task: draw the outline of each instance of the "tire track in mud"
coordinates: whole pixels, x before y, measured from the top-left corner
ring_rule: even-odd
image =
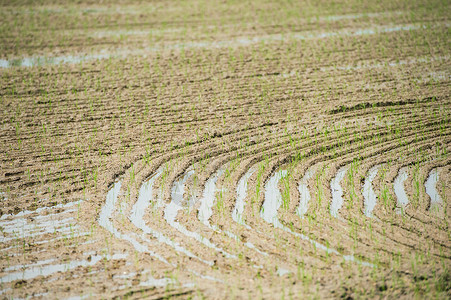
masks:
[[[183,254],[198,261],[210,267],[214,264],[197,256],[182,246],[178,243],[173,241],[162,233],[146,225],[143,219],[146,209],[152,199],[152,190],[154,182],[162,174],[162,168],[160,168],[141,186],[138,200],[133,205],[127,217],[130,222],[144,233],[140,235],[133,231],[125,233],[108,220],[114,216],[115,206],[118,205],[120,210],[124,213],[128,213],[127,208],[124,202],[118,203],[118,196],[121,190],[121,181],[116,181],[108,192],[107,200],[99,216],[99,224],[119,239],[126,241],[131,244],[136,251],[149,254],[164,264],[177,268],[177,263],[170,262],[160,254],[154,251],[149,249],[149,245],[155,246],[156,244],[143,235],[150,235],[157,240],[159,244],[164,244],[172,248],[175,252]],[[151,278],[146,282],[141,282],[140,285],[153,286],[166,286],[174,282],[169,278],[165,278],[157,279]],[[204,275],[192,269],[187,269],[187,272],[199,278],[217,282],[222,282],[220,280],[208,275]],[[151,191],[144,191],[149,188]]]
[[[241,243],[247,247],[261,254],[268,255],[261,251],[249,242],[244,242],[235,234],[227,230],[222,230],[215,225],[211,224],[209,220],[211,216],[213,207],[218,190],[215,183],[224,172],[226,165],[223,165],[206,180],[203,192],[199,201],[197,198],[197,193],[190,195],[188,201],[189,202],[188,207],[194,207],[200,200],[199,208],[196,209],[199,222],[214,232],[222,233],[237,242]],[[192,167],[190,167],[180,180],[175,182],[174,183],[171,195],[171,201],[165,209],[165,218],[168,223],[186,236],[193,238],[199,242],[221,253],[227,258],[237,259],[237,257],[233,254],[228,253],[221,248],[219,248],[203,236],[193,231],[188,230],[175,220],[177,216],[178,211],[182,209],[181,203],[186,202],[183,200],[184,188],[184,182],[195,173]]]
[[[99,215],[98,223],[117,238],[120,239],[125,240],[132,244],[136,251],[140,252],[144,252],[148,253],[155,258],[165,264],[170,265],[168,261],[160,255],[151,250],[148,249],[148,247],[142,244],[129,234],[125,233],[122,233],[114,227],[112,221],[110,220],[113,216],[115,209],[116,204],[118,201],[119,194],[121,190],[121,181],[118,181],[113,184],[112,188],[108,192],[105,204],[102,209]],[[124,208],[119,205],[121,210]]]
[[[279,208],[282,204],[282,197],[279,191],[277,186],[280,179],[284,178],[287,174],[287,170],[280,170],[273,175],[267,182],[265,185],[265,200],[261,209],[260,214],[261,218],[265,220],[267,223],[271,223],[275,228],[279,228],[284,230],[300,238],[309,242],[315,246],[315,248],[319,248],[324,251],[328,254],[333,254],[340,255],[338,251],[334,249],[317,242],[302,234],[293,231],[281,224],[277,216],[277,212]],[[354,261],[365,266],[374,267],[373,263],[363,262],[355,259],[353,255],[343,255],[343,258],[348,261]]]
[[[151,177],[148,181],[147,181],[141,186],[137,202],[133,206],[132,210],[129,216],[130,221],[138,228],[142,230],[146,234],[152,235],[155,238],[160,242],[168,245],[175,249],[176,251],[184,254],[192,258],[194,258],[208,265],[213,265],[213,262],[207,261],[200,258],[167,237],[160,232],[146,225],[144,219],[144,215],[148,207],[151,203],[153,198],[153,187],[154,183],[161,175],[163,171],[160,167]]]
[[[433,225],[425,220],[423,216],[423,212],[412,214],[412,210],[408,205],[403,215],[408,216],[401,218],[379,213],[377,214],[381,221],[389,223],[393,227],[397,228],[398,237],[393,236],[394,241],[414,249],[423,247],[421,240],[427,243],[432,240],[434,244],[439,245],[447,252],[450,247],[447,243],[447,239],[446,234],[440,226]],[[441,249],[440,251],[433,251],[433,255],[449,259],[450,255],[443,253]],[[399,216],[400,211],[396,208],[397,200],[394,200],[392,212]],[[439,230],[436,236],[432,237],[430,235],[430,231],[439,229]],[[393,182],[389,185],[394,189]],[[406,217],[410,221],[406,223]],[[401,242],[400,238],[407,242]]]
[[[269,152],[274,151],[274,148],[273,148],[269,146],[267,151]],[[352,140],[352,133],[348,135],[347,138]],[[280,148],[283,149],[284,147],[282,143],[280,143]],[[388,141],[388,140],[386,141],[382,141],[381,143],[382,145]],[[428,129],[429,127],[430,126],[427,121],[425,121],[425,124],[428,124],[429,126],[427,126]],[[251,174],[247,176],[249,176],[249,177],[253,175]],[[291,151],[286,152],[288,153]],[[426,128],[425,131],[427,130]],[[273,152],[276,153],[278,152]],[[314,153],[316,152],[311,152]],[[250,167],[249,170],[251,169]],[[280,155],[279,153],[278,155]],[[270,178],[269,180],[271,180]],[[283,224],[282,226],[284,226]],[[426,139],[427,141],[427,138]],[[321,143],[321,140],[320,141]],[[300,184],[299,185],[300,187]]]
[[[223,249],[217,246],[204,237],[198,233],[193,231],[188,230],[185,226],[182,225],[176,220],[178,212],[184,208],[182,205],[185,202],[183,198],[185,186],[184,185],[186,181],[190,177],[195,173],[194,170],[188,170],[182,178],[174,183],[171,195],[171,202],[165,207],[164,212],[164,218],[169,225],[186,236],[194,239],[208,247],[213,249],[223,255],[227,258],[236,259],[236,256],[227,252]],[[191,195],[188,206],[191,206],[195,204],[196,200],[194,195]]]
[[[444,216],[437,215],[436,212],[440,210],[432,210],[431,212],[432,199],[426,191],[427,180],[430,172],[429,168],[426,166],[432,164],[434,169],[449,165],[449,160],[445,160],[441,162],[434,163],[434,161],[428,162],[423,168],[420,164],[419,171],[428,171],[424,173],[424,177],[419,176],[417,179],[411,177],[415,175],[417,166],[411,165],[410,173],[408,177],[408,182],[418,188],[424,187],[424,197],[420,196],[422,192],[418,189],[418,193],[412,190],[412,194],[408,196],[412,199],[419,198],[414,201],[418,203],[409,203],[404,213],[410,218],[411,223],[420,224],[423,228],[425,234],[430,230],[434,230],[446,233],[446,227],[443,227],[443,222]],[[410,227],[409,230],[416,232],[419,236],[422,232],[418,229],[419,225],[414,227]],[[443,244],[444,243],[439,243],[441,247],[448,248],[450,247]],[[446,235],[441,239],[446,240]],[[441,208],[439,204],[438,208]],[[410,223],[405,225],[411,225]]]
[[[393,220],[387,219],[386,216],[378,216],[381,217],[383,221],[387,221],[391,223],[393,223]],[[438,241],[436,240],[435,242],[446,248],[446,247],[448,248],[450,247],[442,243],[444,242]],[[400,229],[407,230],[404,232],[408,233],[413,230],[411,229],[413,228],[407,229],[402,227],[404,226],[401,226]],[[425,234],[415,230],[417,235],[418,235],[420,238],[422,234]],[[425,222],[423,225],[427,225]],[[427,230],[424,230],[424,232],[427,232]],[[373,225],[376,224],[378,223],[373,223]],[[403,223],[399,224],[402,225]],[[446,240],[446,238],[443,239]]]
[[[215,225],[210,223],[209,219],[210,219],[213,213],[212,208],[213,207],[218,189],[216,187],[216,183],[218,179],[224,172],[226,164],[218,169],[206,182],[204,191],[202,197],[200,201],[201,202],[200,206],[198,210],[198,220],[206,226],[212,230],[217,232],[221,232],[225,234],[232,239],[236,241],[241,243],[247,247],[254,250],[260,254],[264,255],[268,255],[268,254],[258,249],[255,245],[250,242],[244,242],[235,234],[228,230],[222,230]],[[242,204],[244,209],[244,202],[243,204]],[[243,195],[240,196],[243,197]]]

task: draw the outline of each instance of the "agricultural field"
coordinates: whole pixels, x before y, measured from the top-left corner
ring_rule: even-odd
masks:
[[[106,1],[22,1],[0,1],[0,299],[317,299],[330,298],[449,299],[451,292],[451,118],[451,1],[418,0],[254,1]]]

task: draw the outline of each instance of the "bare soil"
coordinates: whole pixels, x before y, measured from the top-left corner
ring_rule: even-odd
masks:
[[[439,1],[322,1],[291,3],[190,1],[186,3],[115,1],[100,5],[90,1],[60,2],[9,1],[1,3],[0,26],[0,298],[64,299],[69,297],[134,299],[315,298],[449,298],[451,257],[450,221],[451,201],[451,127],[450,120],[451,52],[449,46],[450,3]],[[266,183],[280,170],[287,170],[287,175],[277,183],[282,202],[276,213],[282,227],[276,228],[261,217]],[[202,240],[188,236],[165,220],[176,184],[190,169],[195,173],[186,180],[176,222]],[[197,217],[206,182],[222,167],[224,171],[215,184],[213,212],[208,227]],[[149,230],[137,226],[132,214],[142,185],[162,169],[154,183],[141,221]],[[350,166],[340,184],[343,190],[343,204],[336,218],[329,213],[332,199],[331,183],[341,166]],[[241,225],[231,217],[236,203],[238,182],[250,168],[256,169],[248,181]],[[377,198],[371,217],[366,216],[362,188],[371,167],[381,165],[371,183]],[[315,171],[307,183],[310,196],[307,213],[301,218],[297,213],[299,202],[299,183],[309,168]],[[409,174],[403,185],[410,203],[400,209],[393,185],[399,170],[405,166]],[[442,201],[433,208],[424,184],[432,170],[439,170],[436,190]]]

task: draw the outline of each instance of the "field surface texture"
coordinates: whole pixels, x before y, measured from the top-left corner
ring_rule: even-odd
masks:
[[[330,298],[449,299],[451,292],[451,156],[451,1],[346,0],[326,1],[106,1],[0,1],[0,9],[0,299],[319,299]]]

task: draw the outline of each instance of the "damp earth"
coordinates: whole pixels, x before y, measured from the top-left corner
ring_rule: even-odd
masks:
[[[270,2],[154,1],[147,3],[131,0],[102,2],[8,1],[0,5],[0,219],[0,299],[294,299],[353,298],[449,299],[451,258],[450,222],[451,186],[451,129],[450,116],[451,50],[449,46],[450,1],[326,1]]]

